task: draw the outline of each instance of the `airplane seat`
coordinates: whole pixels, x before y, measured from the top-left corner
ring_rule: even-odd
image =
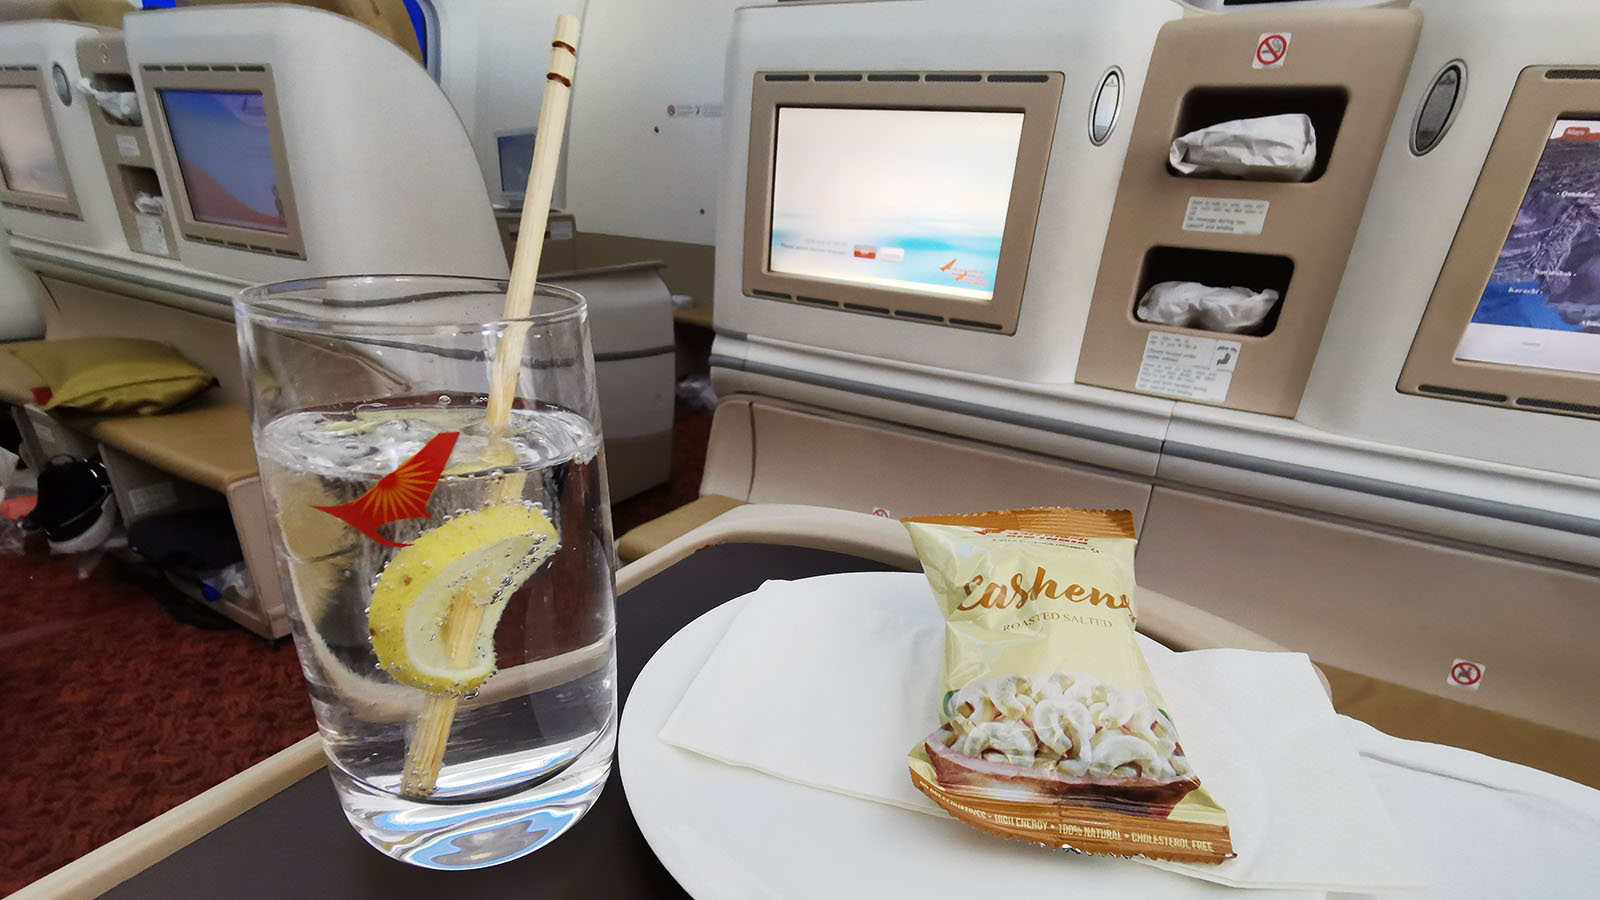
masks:
[[[387,38],[419,63],[423,62],[422,50],[403,0],[272,0],[272,2],[306,6],[334,13],[356,21]],[[244,4],[260,5],[259,0],[176,0],[175,8]]]
[[[32,339],[42,336],[44,326],[40,310],[45,296],[38,277],[19,265],[4,247],[0,247],[0,343]],[[3,0],[0,4],[0,22],[34,20],[52,20],[108,28],[120,27],[122,16],[139,8],[130,0]],[[0,360],[0,397],[12,396],[16,384],[8,364]]]
[[[136,0],[3,0],[0,4],[0,21],[45,20],[73,22],[113,29],[120,28],[125,15],[142,10]],[[272,0],[278,3],[307,6],[338,14],[363,24],[387,38],[420,63],[422,52],[403,0]],[[256,0],[175,0],[176,8],[238,4],[262,5]]]
[[[1592,201],[1593,192],[1533,173],[1548,141],[1565,160],[1594,151],[1597,56],[1564,22],[1596,13],[1578,0],[1539,0],[1512,15],[1491,0],[1275,4],[1203,12],[1174,4],[1015,4],[999,23],[954,0],[924,0],[913,17],[898,3],[742,7],[728,50],[711,377],[718,399],[698,511],[725,515],[726,501],[809,504],[899,516],[1044,504],[1128,507],[1139,525],[1139,582],[1313,656],[1335,683],[1336,703],[1401,736],[1459,744],[1587,780],[1600,742],[1600,699],[1585,689],[1600,673],[1582,638],[1600,625],[1600,471],[1595,455],[1594,316],[1551,318],[1538,290],[1573,306],[1583,266],[1536,272],[1518,256],[1538,233],[1508,233],[1525,191],[1540,190],[1540,216]],[[1183,173],[1171,161],[1184,136],[1253,116],[1308,121],[1318,137],[1311,169],[1267,178]],[[1242,329],[1142,317],[1144,296],[1165,282],[1241,286],[1274,300],[1268,317]],[[1510,326],[1472,311],[1480,297],[1544,316],[1464,356],[1462,332]],[[1538,741],[1492,740],[1490,735],[1538,732]],[[982,28],[986,42],[949,40]]]
[[[127,17],[121,32],[47,20],[0,25],[0,87],[38,139],[23,145],[0,138],[0,154],[14,164],[30,151],[29,178],[8,181],[0,210],[10,252],[50,293],[42,308],[49,338],[116,335],[165,341],[218,378],[217,386],[181,407],[156,415],[88,416],[24,406],[39,378],[7,353],[0,353],[0,396],[34,426],[34,441],[103,457],[125,519],[225,504],[230,510],[254,583],[254,594],[223,597],[211,607],[266,637],[286,635],[288,620],[272,557],[265,502],[257,472],[229,300],[246,285],[342,273],[414,271],[505,278],[507,269],[484,186],[461,122],[429,74],[382,36],[352,19],[290,4],[145,11]],[[133,117],[88,88],[137,101]],[[241,193],[221,196],[205,188],[221,175]]]
[[[222,610],[262,635],[283,636],[289,626],[272,561],[262,489],[257,474],[229,300],[246,285],[347,273],[413,272],[505,278],[508,268],[489,197],[462,121],[429,73],[361,23],[296,4],[226,4],[137,13],[116,33],[53,21],[0,25],[0,65],[18,59],[18,72],[0,71],[44,106],[37,146],[52,146],[70,184],[0,192],[10,249],[49,289],[46,330],[51,339],[116,334],[165,341],[218,377],[220,385],[185,406],[159,415],[94,417],[38,414],[42,424],[103,453],[126,515],[135,518],[222,494],[232,513],[258,593],[250,607]],[[613,499],[665,479],[671,443],[670,297],[653,264],[551,276],[588,296]],[[58,63],[73,86],[80,71],[93,87],[135,98],[141,114],[129,123],[83,92],[59,100],[48,76]],[[0,362],[0,397],[23,401],[36,377]],[[206,189],[221,176],[238,186],[236,196]]]
[[[153,415],[94,415],[66,413],[66,422],[98,443],[212,492],[225,494],[232,485],[255,477],[256,463],[249,434],[246,384],[237,360],[237,339],[230,320],[137,302],[113,292],[75,285],[61,291],[46,321],[49,339],[114,336],[162,341],[175,346],[186,359],[215,376],[216,385],[175,409]]]

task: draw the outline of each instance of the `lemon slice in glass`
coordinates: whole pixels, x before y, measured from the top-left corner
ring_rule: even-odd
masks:
[[[492,637],[507,600],[557,548],[559,538],[549,518],[534,506],[507,502],[458,515],[419,536],[412,544],[398,551],[383,569],[373,590],[368,629],[379,664],[397,681],[432,693],[460,695],[472,692],[496,671]],[[464,663],[452,663],[442,628],[458,595],[480,608],[466,618],[479,620],[473,646]]]
[[[465,458],[443,470],[443,474],[448,475],[469,474],[499,467],[514,466],[518,460],[517,455],[508,442],[501,440],[493,440],[481,446],[463,447],[470,452],[454,454]]]

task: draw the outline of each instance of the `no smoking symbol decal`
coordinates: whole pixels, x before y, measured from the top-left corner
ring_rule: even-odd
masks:
[[[1289,48],[1290,38],[1290,32],[1268,33],[1260,35],[1252,63],[1252,68],[1278,68],[1283,66]]]
[[[1447,676],[1447,684],[1453,687],[1475,690],[1479,689],[1484,673],[1485,667],[1481,664],[1468,660],[1458,658],[1454,660]]]

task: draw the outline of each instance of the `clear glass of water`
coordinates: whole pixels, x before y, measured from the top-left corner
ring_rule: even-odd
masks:
[[[280,577],[287,588],[295,641],[344,813],[365,840],[394,858],[429,868],[465,870],[504,862],[534,851],[570,829],[598,799],[610,769],[617,724],[614,648],[614,556],[593,363],[583,298],[542,284],[526,318],[504,320],[505,282],[442,276],[351,276],[266,285],[244,291],[234,301],[242,358],[251,393],[252,426]],[[489,401],[498,363],[511,403],[496,416]]]

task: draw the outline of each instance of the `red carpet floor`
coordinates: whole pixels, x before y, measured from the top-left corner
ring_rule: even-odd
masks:
[[[0,557],[0,732],[6,736],[0,767],[0,897],[11,892],[290,745],[316,728],[292,644],[287,640],[271,645],[241,629],[205,630],[173,620],[149,595],[120,577],[118,564],[105,560],[81,581],[71,560],[45,555],[43,544],[30,544],[28,555]],[[672,480],[613,508],[617,534],[696,498],[711,417],[678,407]]]
[[[44,555],[42,548],[26,556],[0,558],[0,720],[8,737],[0,809],[0,895],[16,889],[293,743],[315,728],[293,648],[286,640],[275,647],[238,628],[210,632],[174,621],[154,600],[117,577],[115,564],[104,562],[81,582],[70,560]]]

